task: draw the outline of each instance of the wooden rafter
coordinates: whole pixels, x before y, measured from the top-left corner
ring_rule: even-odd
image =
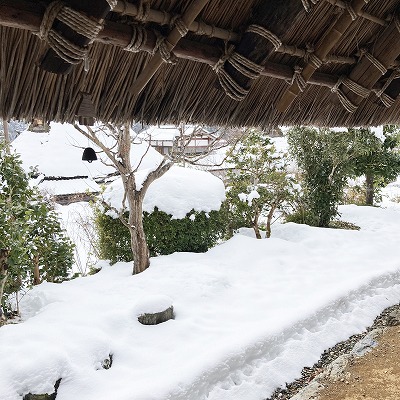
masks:
[[[159,51],[152,58],[138,77],[133,84],[131,88],[131,92],[135,97],[140,93],[157,71],[164,61]],[[195,19],[205,6],[209,0],[193,0],[181,18],[183,23],[186,27],[190,26]],[[165,43],[168,51],[171,52],[183,36],[177,26],[175,26],[165,39]]]
[[[315,48],[315,54],[320,60],[324,60],[325,58],[351,25],[353,21],[351,17],[348,13],[341,14],[341,16],[326,35],[317,48]],[[295,81],[279,100],[276,105],[276,107],[280,112],[284,112],[292,103],[296,97],[300,94],[301,90],[297,83]],[[308,82],[317,69],[314,63],[310,62],[303,68],[301,75],[305,82]],[[359,12],[366,3],[364,0],[353,0],[351,4],[355,12]]]
[[[384,74],[373,62],[375,58],[384,68],[388,69],[400,54],[400,33],[398,23],[396,23],[394,18],[392,21],[382,32],[376,39],[373,48],[368,50],[372,57],[363,56],[349,74],[349,78],[363,87],[370,90],[374,87]],[[364,99],[352,91],[345,87],[342,87],[342,91],[353,104],[357,107],[362,101]]]
[[[70,7],[77,11],[85,13],[89,17],[99,22],[104,19],[110,10],[110,7],[106,0],[69,0],[68,5]],[[49,72],[65,74],[70,72],[73,66],[62,58],[50,47],[41,58],[39,63],[40,67]],[[61,33],[64,38],[78,46],[85,46],[89,44],[89,39],[77,33],[61,21],[55,20],[52,28]]]
[[[32,8],[28,8],[29,2],[9,0],[10,5],[6,6],[4,0],[0,5],[0,25],[16,28],[28,30],[34,33],[38,31],[43,13],[45,9]],[[205,44],[196,42],[182,38],[174,48],[174,55],[182,59],[190,60],[214,66],[223,54],[222,49]],[[128,45],[131,39],[132,32],[129,26],[109,21],[106,21],[103,30],[99,34],[96,40],[102,43],[124,48]],[[277,63],[266,61],[261,75],[267,77],[290,81],[293,75],[293,69],[289,66]],[[333,87],[339,77],[317,72],[309,81],[310,84],[329,87]],[[154,49],[157,39],[153,31],[147,30],[147,41],[143,45],[141,50],[150,52]]]

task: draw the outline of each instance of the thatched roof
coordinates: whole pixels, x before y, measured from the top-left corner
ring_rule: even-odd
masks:
[[[307,124],[330,126],[375,125],[400,122],[399,92],[400,18],[396,10],[400,0],[242,0],[153,0],[149,1],[95,0],[63,0],[67,8],[45,1],[20,0],[0,0],[0,116],[7,118],[42,118],[46,120],[74,121],[77,115],[92,116],[108,122],[140,121],[147,123],[174,123],[185,122],[235,126],[257,126]],[[60,37],[68,40],[67,44],[57,45]],[[80,14],[71,13],[69,9],[78,10]]]

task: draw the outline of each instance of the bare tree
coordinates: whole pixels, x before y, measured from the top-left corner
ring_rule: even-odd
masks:
[[[139,162],[133,166],[130,158],[132,139],[139,139],[131,137],[129,124],[117,127],[107,124],[94,129],[89,127],[83,128],[75,124],[76,129],[96,145],[104,152],[112,166],[116,168],[121,177],[124,190],[123,204],[120,210],[115,210],[121,221],[129,231],[131,240],[130,244],[134,262],[133,269],[133,275],[142,272],[150,266],[149,252],[143,227],[143,213],[142,206],[145,195],[151,183],[163,175],[177,162],[184,162],[195,163],[219,147],[228,145],[229,141],[225,140],[224,135],[217,135],[206,147],[201,155],[188,154],[187,150],[197,133],[199,128],[195,128],[188,136],[182,129],[180,135],[176,139],[170,153],[164,156],[158,166],[150,172],[142,183],[138,185],[135,178],[135,174],[149,150],[151,138],[146,138],[147,150],[143,153]],[[115,143],[111,146],[106,144],[102,139],[101,135],[110,137]],[[128,218],[124,214],[124,210],[128,210]],[[101,160],[108,165],[106,161]]]

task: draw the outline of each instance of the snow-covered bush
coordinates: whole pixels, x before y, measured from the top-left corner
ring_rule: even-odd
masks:
[[[230,214],[230,226],[232,230],[242,227],[253,228],[257,238],[262,238],[259,230],[261,218],[265,218],[266,237],[270,237],[272,220],[276,211],[293,197],[295,190],[295,181],[287,172],[285,163],[284,154],[277,152],[270,138],[260,131],[252,130],[234,147],[228,152],[227,161],[234,167],[227,172],[228,186],[226,196]]]
[[[191,211],[183,218],[177,219],[166,213],[155,208],[151,213],[143,212],[143,224],[147,242],[151,256],[170,254],[174,252],[204,252],[219,242],[226,234],[227,217],[223,206],[220,211],[200,212]],[[97,208],[95,212],[98,241],[98,251],[101,258],[108,259],[113,263],[120,261],[131,261],[132,257],[129,232],[119,219],[107,215],[107,211]]]

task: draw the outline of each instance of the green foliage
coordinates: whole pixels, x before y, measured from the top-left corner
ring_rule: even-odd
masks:
[[[379,189],[394,181],[400,173],[400,157],[398,149],[400,138],[400,129],[394,125],[388,125],[383,127],[384,141],[380,140],[369,128],[349,129],[349,132],[357,132],[361,135],[360,139],[367,150],[353,159],[354,176],[369,175],[373,176],[373,186],[375,198],[379,197]]]
[[[226,194],[230,212],[231,230],[241,227],[253,227],[256,234],[260,238],[258,231],[259,219],[263,216],[270,220],[275,210],[292,197],[294,190],[294,180],[287,175],[283,157],[277,153],[269,137],[254,130],[249,132],[243,140],[228,153],[227,162],[233,165],[233,169],[229,171],[227,175],[229,186]],[[267,221],[267,231],[269,232],[270,227]]]
[[[9,249],[8,267],[8,276],[5,288],[5,293],[10,294],[30,285],[33,283],[33,269],[35,264],[40,267],[42,278],[52,281],[58,281],[67,278],[73,261],[73,247],[61,227],[56,213],[39,193],[29,186],[28,179],[21,166],[21,161],[17,155],[8,153],[5,148],[0,146],[0,227],[0,248]]]
[[[307,127],[295,127],[288,131],[288,141],[290,151],[303,173],[304,202],[306,206],[309,222],[314,226],[327,227],[331,219],[337,215],[337,207],[342,198],[347,179],[352,174],[354,169],[353,165],[354,159],[368,152],[370,144],[364,139],[363,132],[355,130],[336,132],[326,128],[318,129]]]
[[[143,223],[146,239],[151,256],[170,254],[174,252],[205,252],[225,236],[226,230],[226,216],[223,207],[218,211],[212,211],[208,213],[191,211],[182,219],[172,219],[171,215],[156,209],[151,213],[143,212]],[[119,219],[111,218],[106,211],[96,207],[95,212],[95,220],[98,237],[98,249],[100,258],[108,259],[113,263],[120,261],[132,261],[129,232]]]
[[[27,222],[28,236],[31,245],[27,249],[27,254],[30,260],[37,262],[40,270],[41,279],[51,282],[60,282],[68,278],[73,262],[73,253],[74,247],[70,240],[61,226],[57,212],[52,207],[52,205],[39,195],[31,204],[27,214],[29,218]]]

